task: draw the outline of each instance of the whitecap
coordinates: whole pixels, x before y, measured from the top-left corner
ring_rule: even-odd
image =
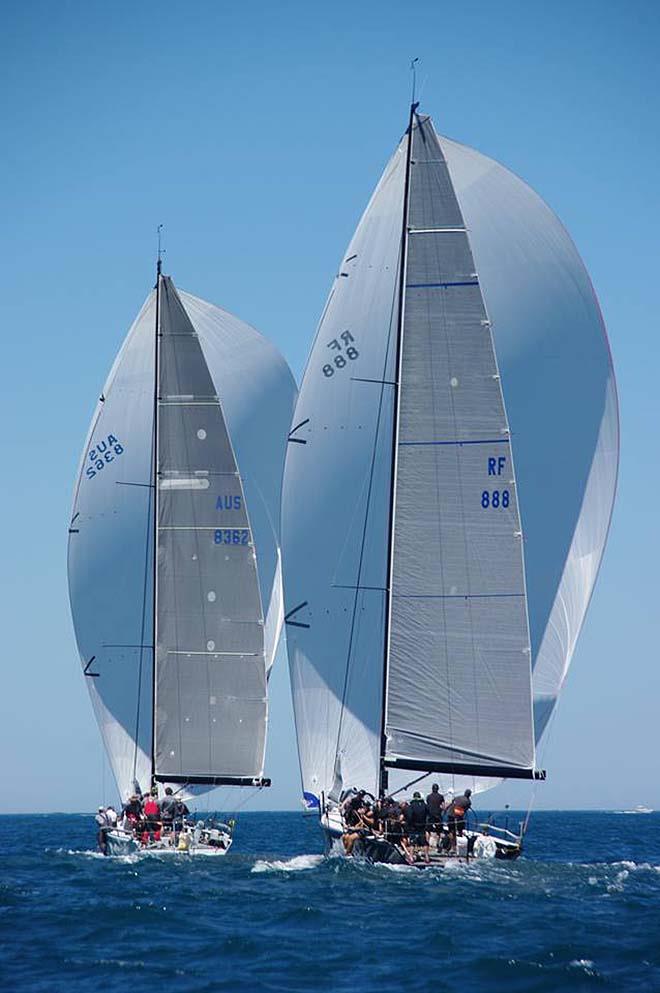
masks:
[[[251,869],[251,873],[271,872],[278,871],[291,872],[307,870],[315,868],[324,861],[324,856],[307,854],[293,857],[286,860],[258,860]]]
[[[89,858],[105,859],[105,857],[99,850],[78,850],[58,848],[55,853],[71,856],[79,856]]]
[[[592,960],[584,959],[578,959],[570,961],[569,968],[578,969],[591,976],[597,975],[595,968],[595,964]]]

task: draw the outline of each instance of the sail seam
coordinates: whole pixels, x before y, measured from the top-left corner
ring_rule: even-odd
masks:
[[[458,440],[456,441],[409,441],[399,442],[399,446],[442,446],[486,444],[505,443],[510,440],[507,438],[499,438],[497,439]]]
[[[474,286],[478,286],[479,284],[477,280],[469,280],[467,281],[451,281],[422,283],[416,283],[406,284],[406,289],[427,288],[444,288],[451,287]]]
[[[525,593],[514,593],[452,594],[445,595],[437,594],[403,594],[393,593],[391,597],[399,599],[458,599],[462,600],[475,599],[502,598],[520,598],[525,596]]]

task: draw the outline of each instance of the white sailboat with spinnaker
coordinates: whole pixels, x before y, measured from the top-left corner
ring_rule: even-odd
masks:
[[[293,418],[285,466],[282,525],[287,640],[304,795],[317,809],[330,839],[346,832],[341,802],[358,788],[380,799],[437,781],[444,795],[469,787],[477,794],[505,778],[538,779],[537,750],[564,682],[601,562],[613,506],[618,464],[618,418],[615,380],[602,316],[588,275],[565,229],[542,200],[516,175],[479,152],[437,134],[430,119],[413,106],[407,131],[387,166],[338,269],[312,349]],[[465,832],[464,853],[513,857],[521,851],[522,836],[484,826]],[[356,849],[377,860],[403,861],[401,849],[386,833],[364,831]]]
[[[162,274],[159,260],[157,282],[123,344],[99,400],[82,454],[69,529],[68,569],[71,610],[83,670],[121,801],[171,785],[174,795],[187,796],[221,786],[268,786],[264,765],[268,708],[267,679],[277,650],[283,619],[279,541],[279,504],[284,451],[296,390],[288,365],[272,345],[248,325],[224,311],[176,288],[170,277]],[[181,850],[226,851],[231,843],[231,825],[222,824],[189,831]],[[155,832],[153,820],[146,834],[147,848],[173,847],[182,832]],[[141,847],[132,830],[128,836],[108,831],[111,854]]]

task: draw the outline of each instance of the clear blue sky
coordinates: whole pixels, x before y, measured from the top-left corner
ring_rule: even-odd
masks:
[[[622,453],[619,494],[603,568],[544,761],[549,777],[536,800],[540,806],[616,806],[641,802],[660,807],[659,525],[660,346],[658,160],[660,6],[655,2],[388,2],[142,2],[29,2],[3,5],[0,56],[2,122],[0,311],[3,373],[0,598],[2,657],[0,810],[84,810],[99,801],[102,754],[73,640],[66,589],[66,540],[73,476],[94,402],[120,342],[153,282],[155,226],[165,223],[166,266],[180,286],[234,312],[274,339],[299,377],[333,273],[381,170],[406,125],[410,57],[421,59],[422,106],[441,131],[502,161],[535,187],[565,222],[590,270],[610,334],[621,403]],[[296,807],[299,790],[286,665],[273,676],[268,771],[277,783],[261,805]],[[521,788],[507,787],[496,798],[517,802]]]

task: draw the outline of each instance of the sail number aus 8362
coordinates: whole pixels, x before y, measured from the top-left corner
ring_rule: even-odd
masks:
[[[484,490],[481,497],[481,506],[485,509],[490,507],[496,509],[500,507],[507,509],[509,507],[510,499],[510,493],[507,489],[501,491],[497,490],[490,491]]]
[[[355,346],[355,340],[350,331],[346,330],[340,334],[339,339],[334,339],[327,343],[327,347],[340,353],[333,356],[332,362],[325,364],[322,368],[323,373],[326,378],[330,378],[339,370],[346,367],[349,361],[355,360],[359,356],[359,352]]]
[[[95,477],[106,465],[112,462],[124,453],[124,449],[117,437],[110,433],[106,438],[97,442],[95,447],[90,450],[87,455],[90,464],[86,465],[86,476],[91,479]]]
[[[216,529],[214,532],[214,544],[220,544],[247,545],[249,542],[249,531],[246,529]]]

